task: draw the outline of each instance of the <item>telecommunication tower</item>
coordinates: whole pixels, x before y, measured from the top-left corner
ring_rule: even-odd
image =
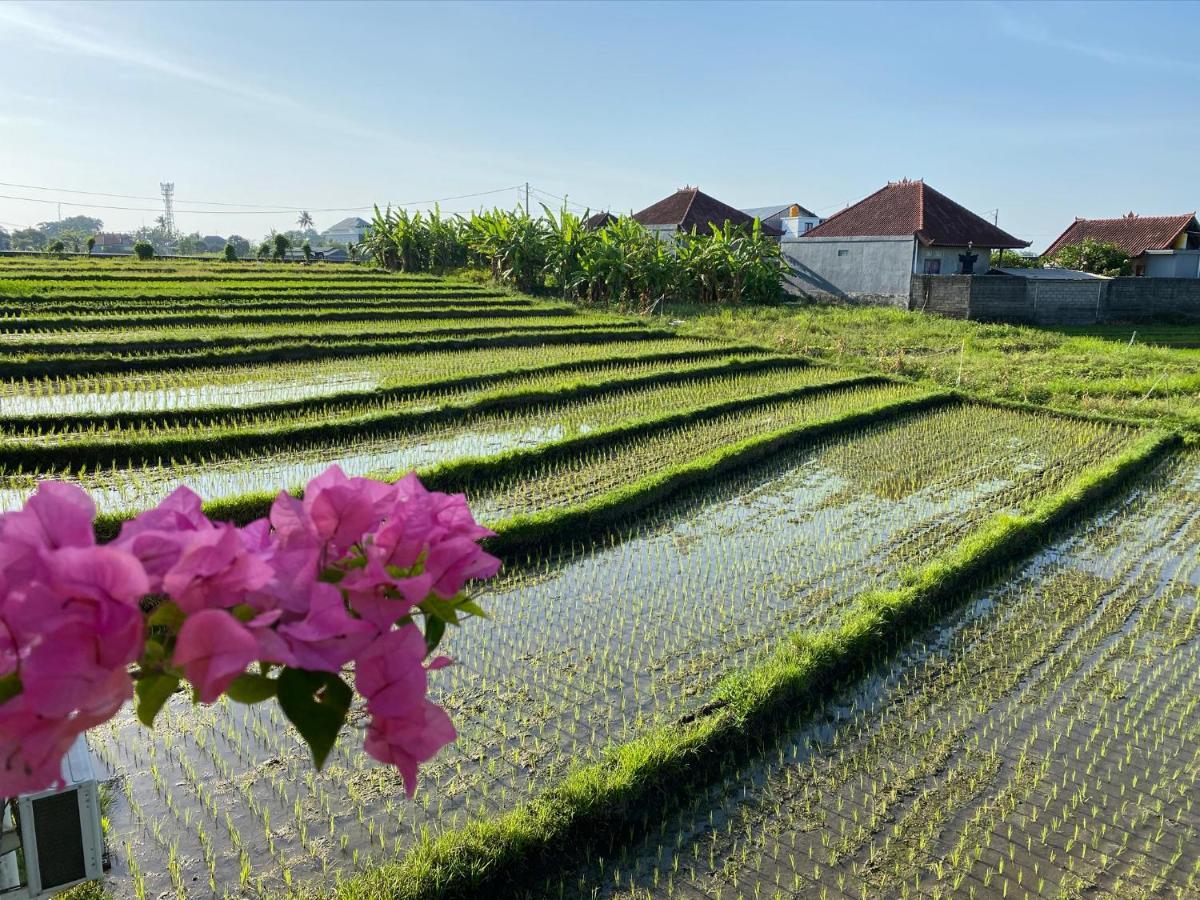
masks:
[[[175,225],[173,215],[173,196],[175,187],[174,183],[160,183],[160,188],[163,200],[163,205],[164,209],[162,226],[168,236],[173,236],[175,233]]]

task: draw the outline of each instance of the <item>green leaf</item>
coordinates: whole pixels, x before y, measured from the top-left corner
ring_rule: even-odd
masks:
[[[179,676],[160,673],[147,673],[137,680],[135,688],[135,704],[139,720],[148,727],[152,727],[156,716],[164,704],[179,686],[180,680]]]
[[[21,693],[22,689],[22,685],[19,676],[14,672],[0,679],[0,703],[4,703]]]
[[[435,596],[430,596],[419,604],[419,608],[429,616],[443,621],[449,624],[459,624],[455,603],[451,600],[444,600]]]
[[[276,695],[278,684],[276,680],[260,675],[245,673],[232,682],[226,692],[230,699],[243,704],[252,704],[264,701]]]
[[[458,610],[469,615],[484,618],[490,618],[489,614],[475,603],[476,602],[464,596],[462,600],[458,603]]]
[[[284,713],[311,749],[316,767],[320,769],[334,744],[348,712],[353,694],[351,689],[336,674],[284,668],[278,680],[278,701]]]
[[[174,632],[178,631],[185,618],[181,609],[172,601],[164,600],[158,604],[148,618],[148,624],[151,628],[158,627],[164,627]]]
[[[434,617],[428,617],[426,621],[425,638],[428,653],[432,653],[436,648],[440,642],[446,630],[446,624],[444,620]]]

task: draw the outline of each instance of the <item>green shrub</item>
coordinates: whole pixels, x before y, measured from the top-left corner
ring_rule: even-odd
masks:
[[[56,254],[62,254],[65,250],[65,245],[63,240],[55,240],[48,246],[48,252]]]
[[[134,243],[133,248],[134,253],[138,259],[143,260],[151,259],[155,255],[154,246],[148,241],[140,240]]]
[[[231,242],[227,242],[224,247],[223,254],[224,260],[228,262],[234,262],[238,260],[238,255],[237,250]]]

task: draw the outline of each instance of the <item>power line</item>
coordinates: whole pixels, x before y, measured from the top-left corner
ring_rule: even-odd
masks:
[[[247,215],[286,214],[304,210],[311,212],[360,212],[372,210],[376,204],[367,204],[359,206],[326,208],[278,206],[270,207],[253,204],[231,204],[212,201],[198,201],[176,200],[175,212],[192,215],[200,214],[219,215]],[[162,206],[144,207],[80,202],[76,201],[0,194],[0,199],[4,199],[88,209],[148,212],[162,212]],[[413,200],[400,202],[390,201],[386,205],[401,207],[427,205],[501,193],[517,189],[520,185],[497,189],[423,200]],[[78,191],[27,185],[16,185],[0,182],[0,186],[25,188],[31,190],[57,191],[92,196],[133,199],[162,200],[161,196],[155,198],[97,192]],[[179,209],[178,205],[183,203],[241,208],[226,208],[213,210]]]

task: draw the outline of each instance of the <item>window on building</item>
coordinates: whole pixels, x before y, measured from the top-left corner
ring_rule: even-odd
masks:
[[[924,260],[923,267],[923,274],[940,274],[941,264],[941,258],[928,258]]]
[[[813,228],[813,222],[805,222],[804,225],[803,232],[806,233]]]
[[[850,250],[847,249],[839,249],[837,252],[837,256],[840,257],[847,256]]]

